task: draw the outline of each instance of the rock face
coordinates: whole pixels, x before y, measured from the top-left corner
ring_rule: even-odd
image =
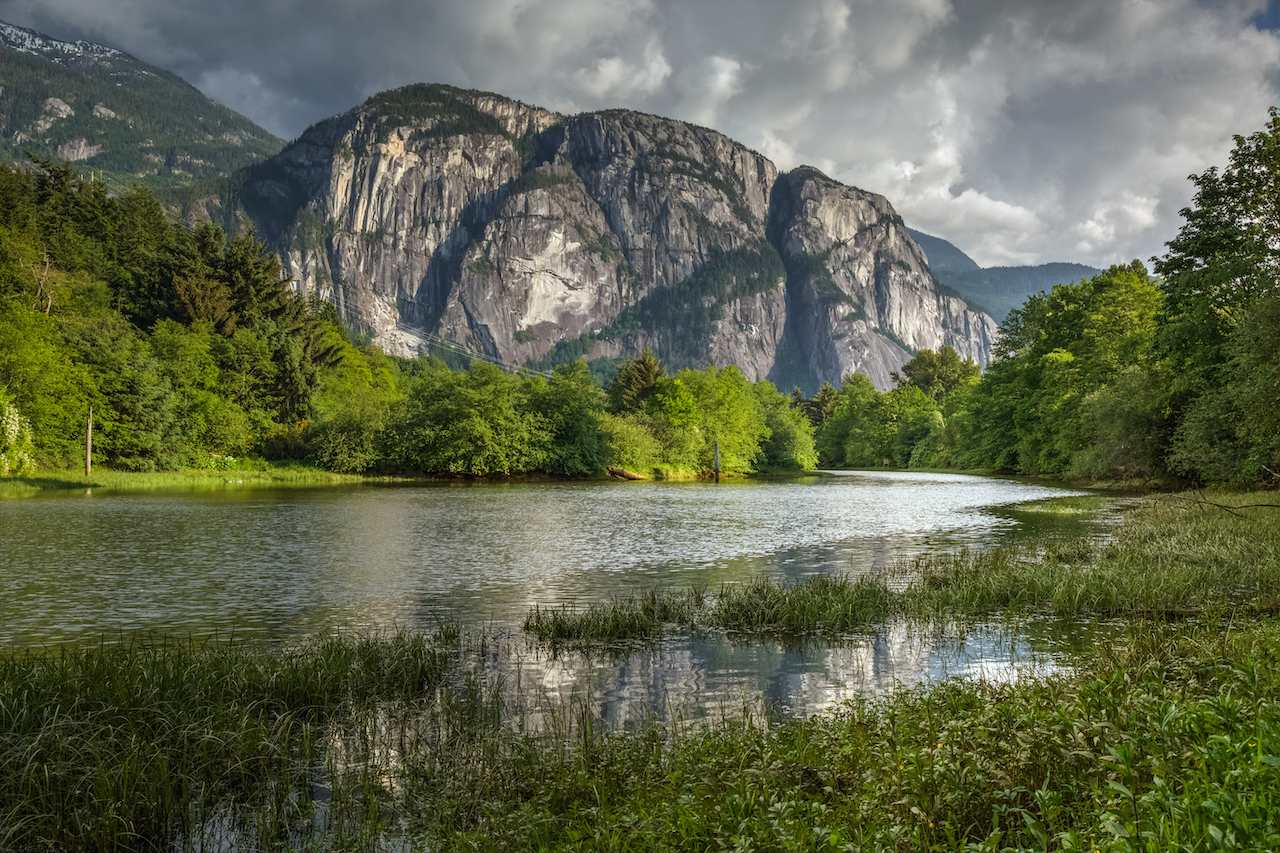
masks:
[[[770,235],[779,248],[789,273],[788,339],[807,342],[800,352],[799,370],[822,378],[861,371],[880,389],[891,386],[890,375],[904,364],[903,352],[952,346],[960,356],[986,364],[999,327],[990,316],[970,309],[962,299],[940,292],[919,246],[910,237],[903,222],[884,197],[839,184],[814,169],[803,166],[781,177],[775,185]]]
[[[769,160],[710,129],[623,110],[567,117],[491,94],[421,85],[379,94],[350,112],[320,123],[270,161],[248,170],[239,200],[266,239],[278,248],[298,287],[334,303],[345,321],[396,353],[464,351],[540,370],[579,357],[632,356],[651,346],[669,367],[737,364],[747,377],[813,389],[856,369],[865,372],[883,389],[913,350],[947,345],[985,364],[995,332],[994,321],[939,293],[922,254],[885,198],[839,184],[808,168],[780,176]]]

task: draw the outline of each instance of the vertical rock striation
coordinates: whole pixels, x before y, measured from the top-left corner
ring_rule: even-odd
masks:
[[[885,198],[839,184],[806,167],[781,176],[769,160],[713,130],[620,109],[567,117],[492,94],[422,84],[377,95],[358,108],[314,126],[274,159],[248,172],[239,198],[263,235],[278,249],[298,286],[334,303],[345,321],[400,355],[452,346],[515,365],[546,367],[577,357],[631,356],[650,346],[672,367],[736,363],[749,378],[813,386],[860,369],[882,389],[914,350],[949,345],[983,363],[989,357],[995,323],[939,291],[922,254]]]

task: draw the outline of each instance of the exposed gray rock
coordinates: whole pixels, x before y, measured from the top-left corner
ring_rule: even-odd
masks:
[[[416,86],[376,96],[364,105],[313,127],[276,157],[252,171],[243,192],[244,205],[264,236],[281,249],[287,271],[301,287],[335,303],[343,319],[394,352],[405,355],[448,344],[515,365],[635,354],[651,346],[670,367],[737,364],[748,378],[815,386],[861,369],[882,389],[915,349],[952,345],[963,355],[987,361],[995,323],[938,292],[922,254],[885,198],[841,185],[810,169],[781,176],[769,160],[712,130],[669,119],[617,110],[567,117],[499,96],[436,86]]]
[[[807,371],[815,382],[861,371],[879,388],[891,387],[891,376],[915,351],[952,346],[961,356],[986,364],[999,326],[987,315],[972,310],[960,299],[940,293],[922,253],[885,197],[836,183],[814,168],[802,167],[781,177],[775,187],[771,234],[788,268],[788,337],[799,344],[801,376]]]
[[[74,116],[74,110],[62,100],[56,97],[48,97],[42,105],[41,117],[35,122],[34,127],[37,133],[42,133],[48,130],[57,121],[61,119]]]
[[[65,161],[77,161],[86,160],[96,155],[103,150],[103,146],[89,144],[85,138],[78,138],[64,143],[57,148],[57,155]]]

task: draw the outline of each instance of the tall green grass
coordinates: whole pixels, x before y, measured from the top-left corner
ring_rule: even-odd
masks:
[[[738,632],[800,637],[831,637],[872,628],[893,619],[984,618],[994,614],[1051,615],[1058,617],[1183,617],[1227,610],[1258,613],[1280,610],[1280,519],[1276,510],[1252,495],[1219,496],[1209,505],[1192,496],[1154,498],[1129,513],[1109,540],[1082,539],[1002,546],[982,551],[922,557],[872,576],[816,576],[797,583],[763,578],[681,601],[679,592],[664,593],[663,602],[680,602],[679,616],[660,616],[658,600],[622,599],[582,610],[534,610],[524,628],[540,640],[602,645],[659,636],[663,621]]]
[[[1226,633],[1214,624],[1191,628],[1135,622],[1121,643],[1077,659],[1074,672],[1004,683],[961,679],[848,704],[833,714],[769,726],[751,712],[698,726],[650,727],[623,733],[594,728],[584,719],[565,729],[528,737],[493,732],[466,752],[410,751],[401,757],[405,767],[428,783],[406,798],[405,830],[429,846],[468,850],[927,850],[934,851],[1275,849],[1280,842],[1280,681],[1266,662],[1280,652],[1280,624],[1268,620]]]
[[[552,608],[535,607],[528,615],[523,625],[524,630],[540,640],[557,645],[579,647],[598,645],[613,645],[660,640],[669,624],[691,625],[697,612],[705,605],[704,591],[691,588],[673,592],[648,591],[638,595],[618,598],[607,604],[593,604],[581,610],[567,606]]]
[[[159,849],[193,832],[197,824],[231,804],[249,804],[282,832],[288,822],[277,818],[295,793],[307,790],[308,769],[323,759],[327,726],[354,707],[374,700],[431,697],[442,687],[455,657],[447,640],[402,634],[386,637],[332,637],[285,650],[228,641],[144,640],[13,654],[0,659],[0,849],[112,850]]]

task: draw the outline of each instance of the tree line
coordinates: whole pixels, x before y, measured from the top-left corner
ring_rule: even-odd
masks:
[[[1109,479],[1173,477],[1197,482],[1277,483],[1280,458],[1280,121],[1274,108],[1266,130],[1237,140],[1228,167],[1191,177],[1198,190],[1180,231],[1151,271],[1138,260],[1031,297],[1010,315],[986,372],[948,347],[916,354],[885,393],[857,373],[807,399],[746,378],[734,367],[668,373],[652,351],[622,362],[606,387],[581,358],[556,367],[551,376],[506,372],[483,362],[450,365],[437,358],[399,359],[350,339],[331,305],[301,298],[282,280],[279,260],[249,231],[231,237],[207,221],[189,230],[168,221],[160,204],[142,187],[114,199],[100,182],[83,180],[68,165],[36,160],[28,170],[0,166],[0,473],[32,467],[69,467],[77,460],[90,407],[100,428],[93,445],[98,462],[138,470],[235,467],[250,459],[304,459],[336,471],[416,474],[593,476],[609,466],[674,475],[707,471],[717,447],[726,470],[799,469],[823,466],[988,469]]]
[[[979,377],[976,365],[962,363],[951,349],[922,352],[906,365],[893,391],[877,393],[865,376],[847,376],[840,390],[828,386],[805,405],[818,428],[817,445],[823,465],[949,467],[1111,479],[1176,478],[1199,483],[1280,483],[1280,120],[1274,107],[1267,128],[1248,137],[1237,136],[1228,166],[1191,177],[1197,191],[1181,229],[1151,270],[1137,260],[1076,284],[1064,284],[1033,296],[1007,317],[991,363]]]
[[[709,468],[716,441],[727,470],[812,467],[816,463],[811,425],[769,382],[750,383],[733,367],[668,375],[651,352],[633,361],[607,394],[582,360],[558,367],[552,375],[510,374],[479,360],[455,370],[434,356],[400,360],[351,340],[328,303],[307,300],[289,289],[277,258],[249,230],[232,238],[206,220],[189,230],[168,220],[156,198],[140,186],[115,199],[100,181],[85,180],[67,165],[34,159],[30,169],[0,168],[0,474],[22,469],[71,467],[81,458],[86,422],[93,409],[95,462],[133,470],[242,467],[255,459],[301,459],[341,472],[478,475],[595,475],[611,463],[638,470],[695,473]]]

